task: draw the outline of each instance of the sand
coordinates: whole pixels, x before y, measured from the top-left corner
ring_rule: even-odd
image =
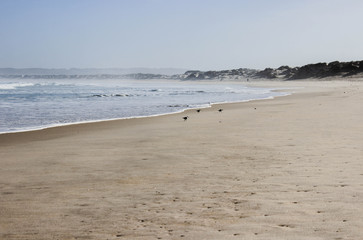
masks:
[[[319,82],[261,82],[257,84],[290,88],[298,87],[291,96],[245,103],[218,105],[198,113],[194,110],[179,114],[156,117],[75,125],[22,133],[0,135],[0,239],[273,239],[363,239],[363,82]],[[181,118],[187,115],[189,119],[185,121]]]

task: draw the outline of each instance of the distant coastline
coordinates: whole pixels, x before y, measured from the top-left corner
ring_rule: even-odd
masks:
[[[0,78],[15,79],[164,79],[187,80],[244,80],[246,81],[259,79],[274,80],[294,80],[314,78],[315,79],[325,79],[334,77],[345,78],[354,78],[363,77],[363,60],[361,61],[342,62],[336,61],[328,63],[319,63],[309,64],[299,67],[280,66],[279,68],[266,68],[263,70],[244,68],[216,71],[208,71],[190,70],[171,68],[162,68],[158,69],[148,68],[111,68],[99,69],[95,68],[83,69],[74,68],[68,69],[58,69],[26,68],[21,69],[13,68],[0,68]]]

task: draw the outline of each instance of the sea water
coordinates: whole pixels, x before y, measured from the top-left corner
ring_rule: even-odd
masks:
[[[165,81],[147,80],[143,81],[137,80],[111,80],[104,79],[100,80],[78,79],[55,80],[33,79],[29,80],[19,79],[0,79],[0,133],[25,131],[76,123],[115,119],[152,116],[180,112],[186,109],[208,107],[215,103],[239,102],[252,100],[273,98],[287,93],[275,92],[270,88],[262,88],[248,87],[240,83],[177,81],[173,80]]]

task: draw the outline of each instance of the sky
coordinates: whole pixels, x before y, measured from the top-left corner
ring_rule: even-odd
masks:
[[[217,70],[239,68],[248,68],[263,69],[267,67],[278,67],[282,65],[297,66],[320,62],[363,60],[363,0],[357,0],[0,0],[0,67],[27,68],[125,68],[136,67],[159,68],[178,68],[200,70]]]

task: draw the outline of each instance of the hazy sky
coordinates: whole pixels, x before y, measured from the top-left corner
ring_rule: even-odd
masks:
[[[43,67],[47,68],[92,67],[170,67],[205,70],[217,69],[277,67],[281,65],[297,66],[317,62],[363,60],[363,0],[357,0],[136,0],[0,0],[0,67]]]

